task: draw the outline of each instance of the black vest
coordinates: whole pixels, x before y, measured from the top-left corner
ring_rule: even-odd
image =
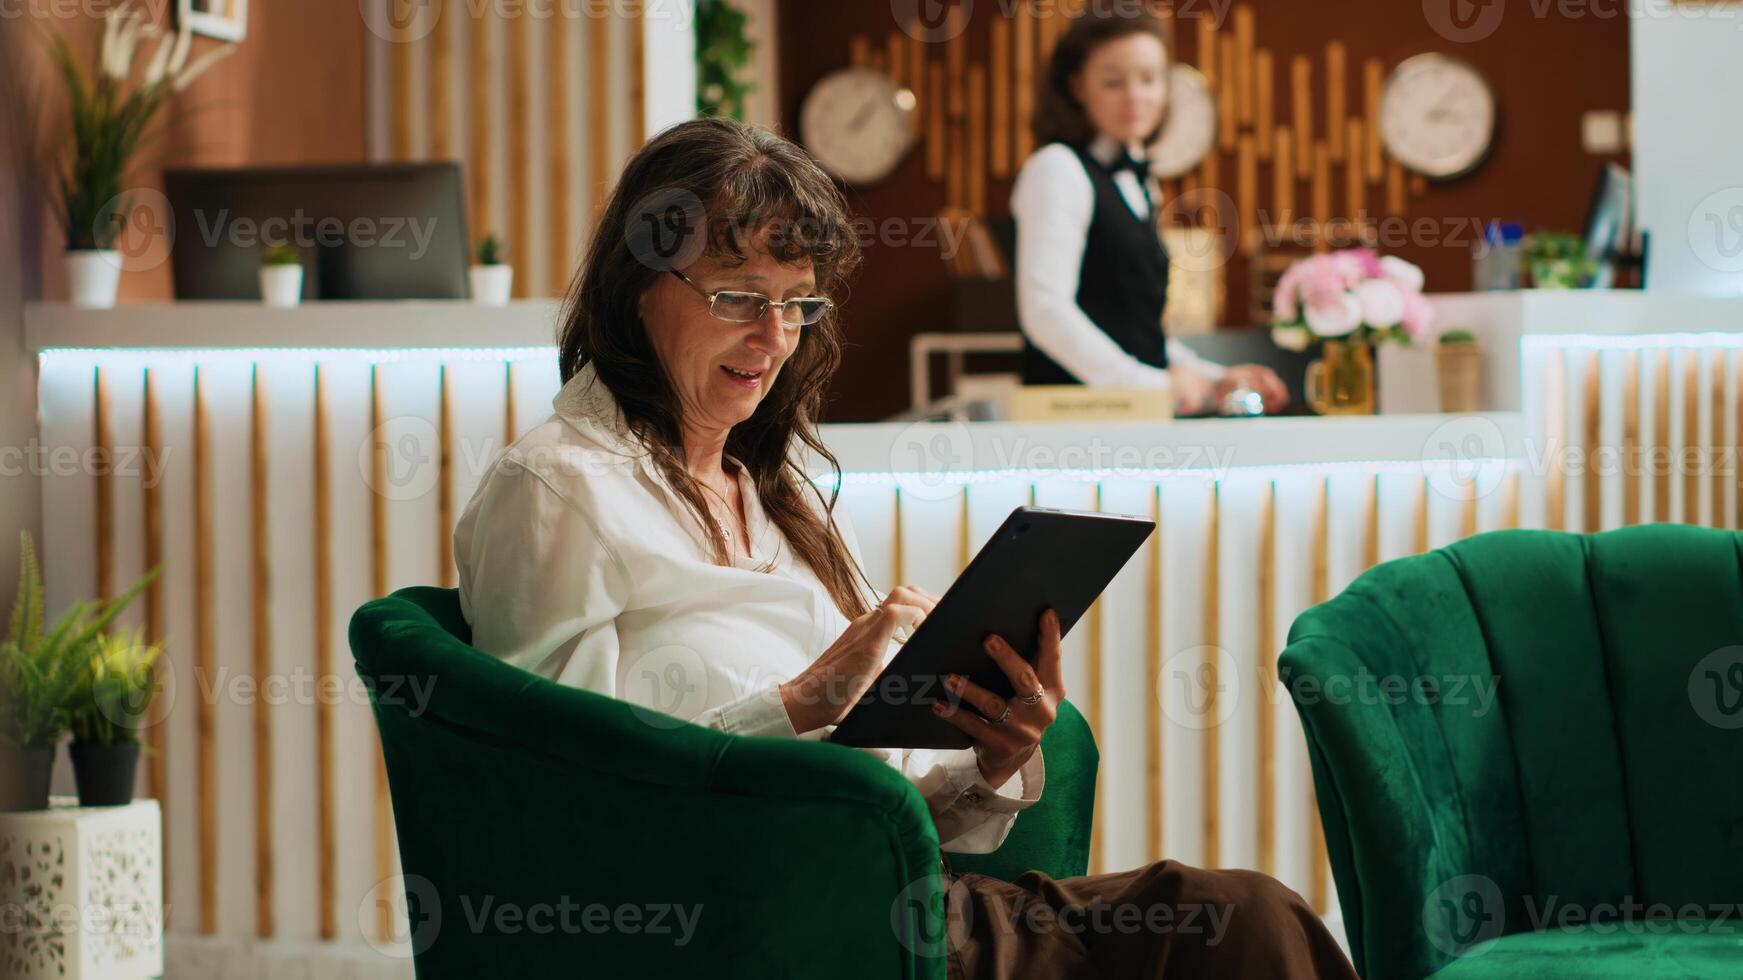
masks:
[[[1083,312],[1127,353],[1144,363],[1163,369],[1168,365],[1161,319],[1168,285],[1169,259],[1153,222],[1156,204],[1152,201],[1151,220],[1135,216],[1115,183],[1112,172],[1082,148],[1073,147],[1093,185],[1094,205],[1084,247],[1076,302]],[[1074,384],[1080,381],[1025,338],[1021,379],[1026,384]]]

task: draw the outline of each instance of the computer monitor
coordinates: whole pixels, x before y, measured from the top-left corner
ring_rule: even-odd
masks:
[[[1585,236],[1587,256],[1598,263],[1598,271],[1593,283],[1594,288],[1608,288],[1614,284],[1618,264],[1633,254],[1633,179],[1627,170],[1613,163],[1607,163],[1602,167],[1589,210]]]
[[[469,297],[468,274],[469,256],[461,168],[456,162],[230,169],[171,169],[164,176],[174,221],[172,268],[177,299],[247,300],[260,298],[258,272],[263,251],[271,245],[288,244],[303,255],[305,299],[463,299]]]

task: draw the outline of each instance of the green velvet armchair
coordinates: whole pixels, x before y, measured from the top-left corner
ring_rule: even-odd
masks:
[[[1589,535],[1520,530],[1479,535],[1430,553],[1381,564],[1295,620],[1278,668],[1305,725],[1322,823],[1355,965],[1368,978],[1743,977],[1743,646],[1743,534],[1685,526],[1648,525]]]
[[[415,968],[421,978],[500,976],[943,978],[946,966],[938,839],[922,797],[895,769],[861,751],[814,741],[734,736],[665,718],[629,703],[553,683],[473,650],[455,591],[418,586],[366,604],[352,617],[350,639],[357,670],[370,690],[384,753],[406,887]],[[1064,703],[1043,744],[1047,773],[1044,797],[1021,814],[998,853],[949,856],[952,868],[1009,878],[1035,867],[1060,878],[1086,872],[1098,753],[1085,720]]]

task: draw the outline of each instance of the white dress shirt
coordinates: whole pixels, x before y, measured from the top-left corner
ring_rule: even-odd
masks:
[[[765,516],[749,473],[737,466],[752,555],[717,566],[703,530],[625,424],[615,398],[588,364],[564,386],[554,401],[555,414],[507,448],[467,505],[454,533],[461,602],[476,648],[552,680],[657,709],[646,716],[650,724],[670,724],[669,716],[740,735],[823,738],[834,726],[798,735],[776,689],[822,654],[849,625],[816,576],[792,555],[778,527]],[[1040,751],[997,790],[984,781],[972,750],[886,750],[869,750],[903,772],[926,799],[944,849],[965,854],[996,851],[1020,811],[1039,799],[1045,781]],[[835,522],[856,562],[860,554],[851,527],[838,509]],[[885,662],[900,648],[891,643]]]
[[[1151,388],[1169,387],[1167,370],[1149,365],[1130,355],[1096,325],[1077,303],[1081,267],[1094,207],[1094,188],[1082,162],[1069,146],[1053,142],[1035,151],[1025,162],[1014,183],[1011,203],[1017,234],[1015,277],[1019,320],[1024,333],[1035,346],[1086,385],[1102,387]],[[1149,219],[1152,201],[1160,195],[1153,177],[1142,183],[1131,170],[1120,170],[1113,178],[1123,200],[1138,218]],[[1216,380],[1226,368],[1199,357],[1180,341],[1169,337],[1165,344],[1170,365],[1188,368]],[[1107,137],[1098,137],[1088,148],[1091,156],[1110,164],[1122,149]]]

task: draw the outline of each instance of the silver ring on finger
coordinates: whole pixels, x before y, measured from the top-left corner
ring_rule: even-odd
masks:
[[[1045,694],[1045,690],[1044,686],[1038,686],[1036,690],[1031,694],[1025,695],[1021,698],[1022,703],[1029,705],[1034,705],[1039,703],[1043,698]]]
[[[989,719],[989,724],[996,725],[1001,725],[1005,723],[1011,713],[1011,705],[1007,702],[1002,713],[998,717]]]

